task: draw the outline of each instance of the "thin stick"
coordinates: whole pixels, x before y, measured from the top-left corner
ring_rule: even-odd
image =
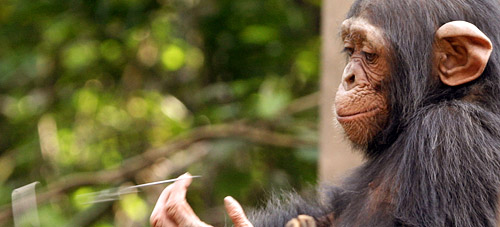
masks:
[[[137,185],[131,186],[124,188],[114,187],[116,188],[111,188],[95,192],[82,194],[76,197],[83,198],[92,198],[92,201],[88,202],[83,202],[83,204],[90,204],[118,200],[120,195],[134,193],[138,191],[137,189],[140,188],[145,187],[162,184],[171,183],[179,180],[197,178],[202,176],[183,176],[178,178],[159,181],[153,182]]]
[[[199,178],[202,176],[181,176],[183,177],[178,177],[180,178],[166,180],[153,182],[137,185],[128,187],[122,190],[124,190],[138,188],[150,186],[161,184],[169,183],[184,179],[195,178]]]

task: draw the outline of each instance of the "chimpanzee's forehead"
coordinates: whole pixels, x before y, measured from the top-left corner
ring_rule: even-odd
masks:
[[[374,43],[383,44],[384,40],[383,31],[379,28],[374,26],[367,20],[363,18],[359,17],[354,17],[356,18],[351,18],[347,19],[342,23],[341,28],[341,36],[343,40],[350,40],[354,42],[361,42],[366,41],[370,43]]]

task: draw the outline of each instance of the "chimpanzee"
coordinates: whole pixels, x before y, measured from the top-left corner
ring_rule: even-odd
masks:
[[[248,220],[237,202],[228,196],[225,201],[228,212],[236,226],[336,226],[420,226],[424,227],[445,226],[495,226],[499,224],[500,170],[500,48],[500,0],[356,0],[341,27],[344,50],[348,60],[335,101],[336,116],[346,135],[355,146],[363,149],[366,160],[340,187],[328,188],[325,201],[311,201],[291,194],[286,201],[272,202],[263,210],[256,212]],[[184,180],[170,186],[163,192],[151,217],[152,226],[208,226],[198,219],[184,198],[190,180]]]

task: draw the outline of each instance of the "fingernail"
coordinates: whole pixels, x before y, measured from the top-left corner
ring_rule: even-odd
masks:
[[[234,200],[235,199],[230,196],[226,196],[224,199],[224,203],[227,205],[234,201]]]

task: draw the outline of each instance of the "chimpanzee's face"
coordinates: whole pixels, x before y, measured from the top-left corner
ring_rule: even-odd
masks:
[[[381,131],[385,126],[387,122],[389,114],[389,110],[387,98],[387,91],[382,90],[382,82],[390,77],[390,71],[388,47],[383,36],[383,31],[362,18],[352,18],[344,21],[342,25],[341,32],[344,45],[344,51],[348,57],[348,61],[343,73],[342,80],[337,93],[335,101],[335,107],[337,119],[342,126],[349,139],[356,144],[365,145],[371,141],[375,135]]]

